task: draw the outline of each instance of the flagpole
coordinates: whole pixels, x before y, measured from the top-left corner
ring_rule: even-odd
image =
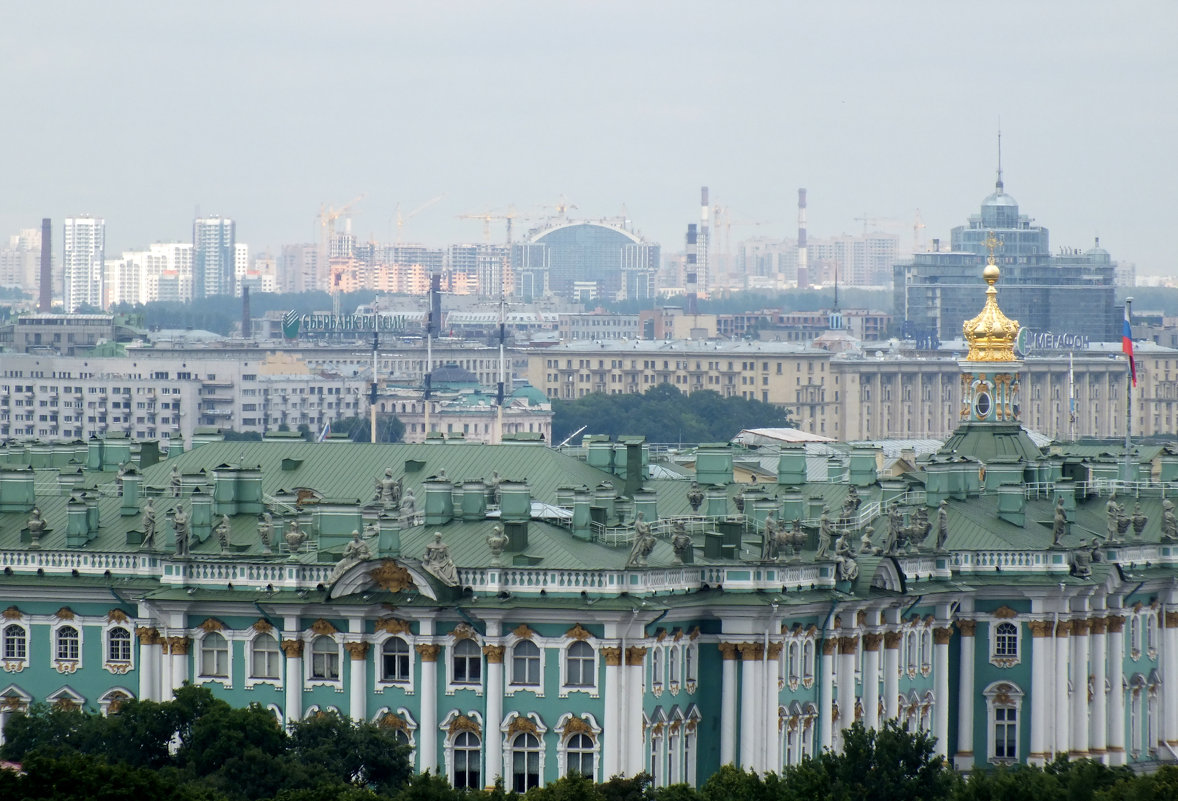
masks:
[[[1134,375],[1134,371],[1131,335],[1131,310],[1132,298],[1128,296],[1125,300],[1124,313],[1125,317],[1123,338],[1129,339],[1126,349],[1127,360],[1126,387],[1126,422],[1124,448],[1124,477],[1126,482],[1130,481],[1132,476],[1131,433],[1132,409],[1132,390]]]
[[[1075,438],[1076,408],[1074,382],[1074,350],[1069,351],[1069,441],[1074,442]]]

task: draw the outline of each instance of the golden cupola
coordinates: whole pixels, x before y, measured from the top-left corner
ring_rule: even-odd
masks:
[[[1014,346],[1019,332],[1019,322],[1007,318],[998,306],[996,284],[1000,277],[1000,271],[995,261],[994,248],[1000,244],[991,233],[985,243],[990,250],[982,276],[988,285],[985,304],[979,315],[963,324],[963,335],[969,346],[967,361],[976,362],[1015,362]]]

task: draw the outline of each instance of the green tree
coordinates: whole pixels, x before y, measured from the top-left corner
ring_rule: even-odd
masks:
[[[294,724],[290,733],[290,754],[295,763],[315,765],[318,771],[342,784],[350,784],[371,789],[381,794],[391,795],[406,782],[412,773],[408,757],[408,748],[398,742],[392,730],[382,728],[372,723],[354,723],[336,713],[324,713]]]

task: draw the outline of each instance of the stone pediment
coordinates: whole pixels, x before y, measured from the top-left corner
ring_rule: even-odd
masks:
[[[364,592],[416,593],[433,600],[437,599],[437,592],[433,582],[417,560],[384,558],[364,561],[353,565],[341,574],[330,587],[328,598],[333,599]]]

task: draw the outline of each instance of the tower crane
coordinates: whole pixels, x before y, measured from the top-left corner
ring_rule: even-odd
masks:
[[[400,202],[396,207],[396,242],[399,246],[402,242],[402,230],[405,223],[406,222],[443,199],[446,196],[443,194],[432,198],[419,206],[407,214],[403,216],[401,212]]]
[[[335,224],[338,219],[344,216],[358,204],[364,197],[363,193],[338,208],[322,203],[318,216],[320,226],[319,261],[322,269],[326,270],[329,282],[329,291],[332,295],[333,309],[333,314],[338,315],[340,311],[339,288],[339,277],[330,270],[330,249],[331,239],[335,232]]]
[[[477,219],[483,221],[484,239],[490,243],[490,223],[494,220],[503,220],[506,224],[506,243],[509,247],[512,243],[512,223],[514,219],[521,218],[525,215],[516,211],[513,207],[506,212],[498,212],[470,213],[458,215],[458,219]]]

